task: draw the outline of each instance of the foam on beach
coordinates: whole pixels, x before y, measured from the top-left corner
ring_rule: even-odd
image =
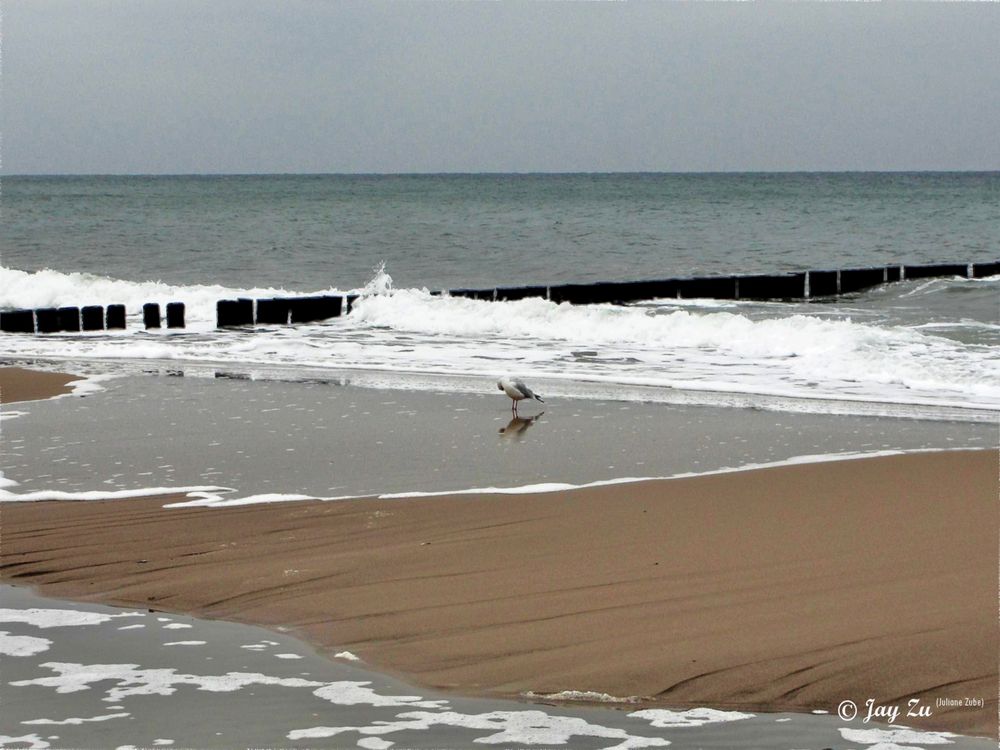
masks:
[[[164,503],[163,508],[227,508],[263,504],[310,501],[334,502],[372,497],[383,500],[437,497],[457,495],[509,495],[554,493],[587,488],[604,487],[642,482],[673,480],[816,463],[859,460],[916,453],[941,453],[949,450],[931,449],[914,449],[803,455],[773,462],[753,463],[696,472],[685,472],[663,476],[625,477],[582,483],[548,482],[509,486],[489,486],[430,491],[414,491],[352,495],[323,496],[289,493],[272,493],[241,495],[232,488],[214,486],[184,487],[154,487],[115,491],[83,491],[77,492],[44,490],[19,494],[3,489],[4,478],[0,472],[0,502],[61,501],[88,501],[152,497],[170,495],[187,495],[188,499]],[[18,484],[7,479],[8,486]]]
[[[22,609],[0,608],[0,622],[24,623],[43,629],[50,628],[98,625],[114,619],[124,618],[141,617],[143,613],[126,611],[112,614],[64,609],[55,609],[33,608]]]
[[[960,736],[949,732],[921,731],[903,728],[882,729],[878,728],[864,729],[840,728],[840,732],[844,740],[849,742],[872,746],[869,750],[906,750],[916,745],[931,745],[954,744],[953,739]]]
[[[619,740],[618,744],[605,746],[624,749],[629,748],[664,747],[671,743],[665,738],[638,736],[622,729],[600,725],[576,717],[552,715],[536,710],[519,711],[495,711],[476,714],[468,714],[452,711],[433,712],[421,711],[399,713],[394,721],[383,721],[371,725],[331,727],[319,726],[291,731],[286,736],[291,740],[328,738],[346,734],[357,734],[363,736],[382,736],[407,731],[424,731],[436,726],[481,730],[490,730],[491,734],[476,738],[475,743],[507,746],[520,745],[565,745],[575,737]]]
[[[6,631],[0,631],[0,655],[7,656],[29,656],[47,651],[53,642],[49,639],[22,635],[13,635]]]
[[[314,690],[313,694],[322,699],[334,704],[343,706],[364,705],[379,707],[407,707],[440,708],[447,705],[447,700],[425,700],[421,696],[403,695],[381,695],[373,689],[370,682],[362,681],[341,681],[328,684]]]
[[[49,725],[53,726],[66,725],[80,725],[86,723],[102,722],[120,718],[126,718],[132,715],[126,712],[120,712],[118,713],[106,714],[90,717],[73,717],[62,720],[43,719],[27,720],[20,723],[28,725]]]
[[[218,494],[217,490],[189,492],[190,500],[173,502],[163,506],[172,508],[187,507],[234,507],[247,505],[292,502],[313,499],[348,499],[346,498],[315,498],[309,495],[272,493],[257,494],[241,497],[225,498]]]
[[[785,460],[728,467],[698,472],[687,472],[664,476],[626,477],[577,484],[561,482],[536,483],[502,487],[490,486],[434,491],[413,491],[376,494],[377,498],[383,500],[436,497],[459,495],[502,495],[541,494],[596,487],[601,487],[642,482],[679,479],[814,463],[863,459],[924,452],[942,452],[936,449],[919,449],[911,451],[890,450],[795,456]],[[358,499],[366,495],[321,497],[293,494],[268,494],[239,497],[227,497],[211,492],[192,492],[190,500],[183,500],[165,504],[164,508],[178,508],[201,507],[221,508],[281,502],[292,502],[306,500],[333,501]]]
[[[638,718],[648,720],[653,727],[662,728],[695,727],[710,724],[730,722],[754,718],[754,714],[732,711],[727,711],[703,707],[680,711],[661,709],[646,709],[628,714],[630,718]]]
[[[29,734],[16,736],[12,735],[4,735],[0,734],[0,747],[7,747],[15,744],[30,750],[45,750],[52,746],[37,733],[31,733]]]
[[[807,464],[867,459],[915,453],[937,453],[949,451],[937,449],[916,449],[912,450],[884,450],[868,452],[853,452],[804,455],[773,462],[755,463],[696,472],[686,472],[663,476],[637,477],[626,477],[580,484],[560,483],[541,483],[507,487],[483,487],[446,491],[389,493],[378,495],[378,499],[397,499],[472,494],[476,495],[493,494],[526,494],[545,493],[640,482],[681,479],[775,468]]]
[[[17,493],[5,488],[19,485],[16,481],[5,478],[0,471],[0,502],[63,501],[83,501],[114,500],[163,495],[197,493],[218,493],[230,491],[230,488],[214,486],[150,487],[125,490],[108,491],[104,490],[82,491],[41,490],[21,493]]]
[[[11,682],[16,686],[34,686],[53,687],[57,693],[68,693],[89,690],[91,686],[110,681],[117,684],[106,689],[103,701],[114,703],[135,695],[169,695],[174,693],[179,685],[191,685],[200,690],[212,692],[228,692],[237,691],[252,685],[273,685],[287,687],[318,687],[324,683],[298,678],[280,678],[257,673],[230,672],[222,675],[198,675],[179,673],[174,669],[143,669],[134,664],[87,664],[60,662],[47,662],[39,665],[54,672],[53,676]]]
[[[641,702],[641,698],[636,696],[622,697],[613,696],[606,693],[593,691],[564,690],[555,693],[541,694],[530,691],[521,694],[529,700],[549,700],[571,702],[602,703],[627,704]]]

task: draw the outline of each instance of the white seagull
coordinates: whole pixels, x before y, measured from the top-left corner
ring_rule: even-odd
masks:
[[[497,383],[497,389],[505,392],[512,400],[512,412],[516,417],[518,401],[525,399],[533,399],[538,401],[544,403],[543,399],[532,391],[522,380],[508,376],[503,376]]]

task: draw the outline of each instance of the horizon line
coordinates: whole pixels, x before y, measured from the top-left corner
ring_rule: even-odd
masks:
[[[980,169],[849,169],[745,170],[644,170],[522,171],[400,171],[396,172],[362,171],[328,172],[324,171],[310,172],[277,171],[271,172],[49,172],[0,174],[0,178],[99,177],[339,177],[427,177],[460,176],[572,176],[681,175],[800,175],[897,174],[991,174],[1000,172],[1000,167]]]

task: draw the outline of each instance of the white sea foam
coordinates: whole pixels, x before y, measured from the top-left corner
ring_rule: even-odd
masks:
[[[139,695],[172,695],[179,686],[193,686],[200,690],[215,692],[234,692],[252,685],[266,685],[297,688],[313,688],[314,695],[331,703],[348,706],[363,705],[378,707],[398,707],[439,709],[447,706],[447,700],[425,700],[419,696],[405,695],[383,695],[370,688],[371,682],[342,681],[326,683],[300,678],[280,678],[257,673],[231,672],[220,675],[178,674],[175,669],[144,669],[134,664],[88,664],[48,662],[39,665],[54,672],[54,676],[14,681],[10,685],[52,687],[58,694],[84,691],[104,682],[117,683],[105,689],[104,702],[115,703],[129,697]]]
[[[230,491],[230,488],[211,486],[177,487],[154,487],[129,490],[103,491],[83,491],[75,492],[51,490],[42,490],[24,493],[15,493],[1,488],[5,485],[0,484],[0,502],[16,502],[62,500],[85,501],[118,499],[198,492],[207,492],[216,493]],[[18,484],[7,479],[7,486]]]
[[[0,631],[0,655],[21,657],[34,655],[48,650],[52,643],[52,640],[31,636],[9,634],[7,631]]]
[[[299,501],[312,499],[312,496],[299,494],[257,494],[244,497],[228,498],[221,498],[216,494],[206,491],[193,493],[194,499],[165,504],[164,508],[197,507],[230,507],[247,505]]]
[[[50,677],[42,677],[11,682],[12,686],[38,686],[54,688],[57,693],[70,693],[88,690],[93,686],[105,682],[116,682],[113,686],[107,687],[102,701],[116,703],[131,696],[144,695],[170,695],[176,692],[177,686],[189,685],[201,690],[213,692],[234,692],[251,685],[271,685],[283,687],[321,687],[325,683],[299,678],[279,678],[257,673],[231,672],[220,675],[178,674],[175,669],[143,669],[135,664],[88,664],[53,662],[45,662],[39,666],[57,673]]]
[[[563,690],[559,692],[547,694],[541,694],[530,691],[521,694],[526,698],[533,700],[577,701],[584,702],[611,703],[639,703],[642,699],[636,696],[622,697],[613,696],[606,693],[591,691]]]
[[[745,470],[767,468],[802,463],[871,457],[897,454],[903,451],[882,451],[869,454],[832,454],[825,456],[805,456],[776,462],[755,464],[696,473],[685,473],[667,476],[625,477],[580,484],[551,482],[503,487],[492,486],[433,491],[413,491],[377,494],[377,498],[382,500],[448,496],[454,495],[519,494],[540,494],[587,488],[667,479],[684,478]],[[164,508],[203,507],[220,508],[265,503],[306,500],[333,501],[356,499],[363,497],[350,495],[329,497],[300,495],[252,495],[244,497],[222,497],[209,492],[196,493],[196,499],[165,504]]]
[[[827,454],[810,454],[795,456],[779,461],[742,464],[737,466],[697,472],[686,472],[674,474],[663,478],[668,479],[678,479],[774,468],[808,464],[858,460],[901,455],[909,453],[933,453],[948,452],[947,449],[912,449],[908,450],[894,449],[865,452],[847,452]]]
[[[222,508],[266,503],[308,501],[341,501],[373,496],[383,500],[461,495],[512,494],[541,494],[587,488],[652,481],[680,479],[804,464],[856,460],[914,453],[943,452],[936,449],[890,450],[803,455],[772,462],[743,464],[698,472],[686,472],[669,475],[640,477],[623,477],[578,484],[559,482],[550,482],[502,487],[490,486],[430,491],[413,491],[367,495],[348,495],[326,496],[298,494],[255,494],[244,496],[230,496],[233,488],[215,487],[157,487],[113,492],[97,491],[63,492],[47,490],[18,494],[0,489],[0,501],[76,500],[80,501],[187,493],[191,499],[164,504],[163,508],[182,508],[193,507]],[[953,450],[970,450],[965,447]]]
[[[446,700],[425,700],[418,696],[403,696],[381,695],[370,687],[370,682],[339,681],[327,684],[313,691],[314,695],[337,705],[367,705],[379,707],[406,707],[439,708],[448,705]]]
[[[909,729],[862,729],[840,728],[839,731],[845,741],[873,746],[865,750],[892,750],[897,747],[901,750],[910,750],[911,744],[901,745],[898,743],[913,743],[917,745],[931,745],[954,744],[953,738],[960,736],[949,732],[921,731]]]
[[[658,728],[693,727],[716,723],[722,723],[754,718],[754,714],[745,713],[734,711],[725,711],[709,708],[696,708],[680,711],[676,711],[665,709],[646,709],[627,714],[631,718],[637,718],[649,721],[652,726]]]
[[[28,624],[43,629],[57,627],[84,626],[101,624],[115,619],[137,617],[142,617],[144,613],[128,611],[112,614],[65,609],[35,608],[20,609],[0,608],[0,622],[15,622]]]
[[[82,397],[94,394],[104,390],[104,384],[117,378],[122,377],[122,373],[103,373],[99,374],[80,375],[78,379],[70,382],[66,385],[70,388],[70,393],[59,394],[50,398],[49,400],[54,400],[71,397]]]
[[[640,481],[650,478],[624,478],[612,480],[605,480],[584,484],[556,483],[552,482],[506,487],[498,487],[494,486],[441,491],[415,491],[395,493],[387,493],[379,495],[379,499],[397,499],[469,494],[523,494],[555,492],[594,486],[599,486]]]
[[[664,747],[671,743],[664,738],[636,736],[622,729],[591,723],[581,718],[549,715],[537,710],[521,711],[497,711],[478,714],[465,714],[453,711],[433,712],[419,711],[399,713],[394,721],[383,721],[367,726],[343,726],[335,727],[321,726],[290,731],[287,736],[290,740],[327,738],[345,734],[355,733],[365,736],[382,736],[404,731],[420,731],[439,726],[486,731],[491,733],[475,738],[474,743],[508,746],[525,745],[566,745],[575,737],[588,737],[619,741],[613,745],[603,745],[609,750],[625,750],[633,748]]]
[[[44,750],[52,746],[38,734],[33,733],[31,734],[16,736],[0,735],[0,747],[7,747],[15,744],[28,750]]]
[[[122,376],[122,373],[104,373],[102,374],[79,375],[79,379],[71,381],[67,384],[69,391],[46,397],[40,400],[56,400],[71,397],[83,397],[102,391],[106,382]],[[0,421],[26,416],[30,412],[13,409],[5,405],[0,411]],[[60,369],[60,372],[76,375],[79,373],[69,372],[75,369],[72,365]],[[0,476],[0,487],[4,486]]]
[[[184,641],[177,641],[167,642],[162,645],[166,646],[197,646],[206,645],[208,642],[201,640],[186,640]]]
[[[419,491],[396,493],[389,493],[378,495],[378,499],[397,499],[472,494],[529,494],[555,492],[586,488],[651,481],[682,479],[807,464],[857,460],[915,453],[937,453],[949,451],[936,449],[886,450],[866,452],[850,452],[827,454],[811,454],[791,457],[783,460],[760,463],[752,463],[698,472],[686,472],[663,476],[637,477],[626,477],[580,484],[558,483],[543,483],[506,487],[485,487],[443,491]],[[326,499],[343,499],[341,498],[322,498]]]
[[[335,653],[333,657],[343,659],[349,661],[361,661],[359,657],[349,651],[340,651],[342,652]]]
[[[90,717],[78,718],[74,717],[61,720],[44,719],[39,719],[22,721],[21,724],[34,725],[80,725],[85,723],[102,722],[120,718],[127,718],[132,714],[125,712],[118,713],[107,714]]]

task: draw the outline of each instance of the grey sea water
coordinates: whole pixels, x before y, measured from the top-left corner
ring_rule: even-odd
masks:
[[[368,176],[364,175],[5,177],[2,186],[3,232],[0,249],[3,266],[28,271],[86,272],[133,281],[160,280],[171,285],[218,284],[229,287],[269,286],[305,291],[332,286],[345,289],[363,285],[379,262],[385,261],[399,286],[441,288],[503,284],[658,278],[675,275],[800,270],[912,262],[996,260],[1000,255],[1000,172],[984,173],[609,174]]]

